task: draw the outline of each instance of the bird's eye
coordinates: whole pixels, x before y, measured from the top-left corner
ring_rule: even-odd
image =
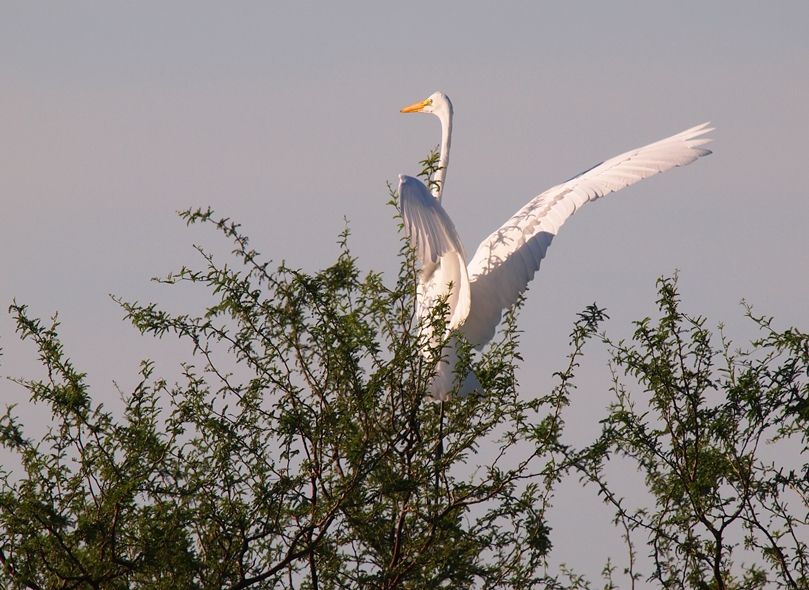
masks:
[[[433,101],[431,100],[433,99],[427,98],[429,99],[425,99],[424,104],[426,106],[432,106]]]

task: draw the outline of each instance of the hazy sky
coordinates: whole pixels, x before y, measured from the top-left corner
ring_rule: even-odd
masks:
[[[614,335],[629,335],[630,321],[654,312],[655,278],[679,268],[685,308],[726,324],[731,335],[743,339],[753,334],[737,302],[744,298],[777,322],[809,328],[809,199],[805,177],[809,132],[809,2],[649,2],[492,4],[464,2],[217,3],[203,2],[4,2],[0,10],[0,305],[24,301],[40,317],[59,311],[67,351],[89,376],[98,398],[112,403],[117,395],[111,383],[133,384],[139,357],[171,358],[169,345],[137,336],[107,294],[164,302],[174,309],[198,298],[149,283],[148,278],[196,261],[191,243],[219,244],[210,232],[186,228],[173,212],[191,206],[208,206],[242,221],[256,248],[271,257],[312,271],[332,262],[344,215],[351,221],[353,251],[366,269],[394,270],[398,241],[385,183],[418,171],[418,161],[440,140],[437,118],[398,114],[400,107],[442,89],[455,102],[455,132],[444,203],[470,251],[532,196],[606,158],[710,119],[716,127],[712,156],[644,182],[585,208],[564,226],[533,284],[519,322],[524,329],[522,384],[526,395],[552,386],[552,372],[562,367],[574,314],[593,300],[608,308]],[[573,562],[580,553],[604,554],[610,530],[581,537],[564,529],[568,511],[576,511],[579,528],[591,514],[609,522],[593,491],[576,488],[559,501],[555,558]],[[595,347],[583,370],[572,434],[592,434],[608,397],[602,353]],[[35,365],[30,346],[18,345],[8,315],[0,316],[0,375],[32,375]],[[20,389],[9,382],[0,385],[0,401],[19,401]]]

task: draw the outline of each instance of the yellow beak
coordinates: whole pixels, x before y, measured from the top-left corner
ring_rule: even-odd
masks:
[[[430,105],[431,103],[430,99],[426,99],[424,100],[404,107],[399,111],[402,113],[421,112],[425,107]]]

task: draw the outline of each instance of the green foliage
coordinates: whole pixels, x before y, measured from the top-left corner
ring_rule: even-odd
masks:
[[[555,474],[548,454],[559,427],[550,427],[540,442],[534,432],[544,401],[520,401],[513,380],[518,337],[512,314],[500,340],[475,365],[488,395],[439,404],[424,398],[435,360],[414,319],[415,270],[411,250],[403,243],[399,276],[391,289],[377,273],[361,274],[342,234],[337,261],[315,274],[262,261],[233,222],[202,210],[181,213],[187,223],[211,225],[232,242],[235,263],[221,263],[201,247],[202,269],[182,268],[161,282],[199,286],[213,294],[213,302],[199,314],[171,314],[155,305],[118,301],[137,330],[158,337],[175,336],[188,344],[192,360],[182,367],[183,378],[174,385],[154,376],[152,362],[143,362],[140,384],[125,397],[126,407],[121,417],[104,410],[91,396],[84,378],[64,355],[55,323],[45,327],[22,306],[11,306],[21,337],[35,343],[49,378],[18,381],[36,404],[44,404],[52,419],[42,440],[33,441],[10,408],[0,422],[1,444],[22,459],[22,468],[0,474],[0,578],[9,588],[319,588],[528,587],[545,579],[544,559],[551,546],[545,512]]]
[[[11,589],[78,588],[590,588],[590,582],[572,570],[547,571],[552,535],[547,516],[554,492],[568,473],[579,473],[615,510],[617,524],[627,543],[629,583],[647,579],[662,587],[723,588],[806,587],[807,465],[789,462],[807,447],[809,336],[794,329],[777,332],[769,320],[748,314],[764,334],[748,351],[734,351],[721,334],[718,345],[702,319],[681,313],[675,280],[660,280],[660,319],[638,321],[632,342],[614,342],[598,332],[606,313],[593,304],[581,313],[571,334],[571,351],[554,390],[526,401],[518,393],[514,366],[520,361],[515,310],[507,315],[499,340],[473,362],[486,394],[437,404],[424,398],[440,346],[422,335],[443,332],[442,305],[428,320],[434,329],[422,330],[414,317],[416,270],[412,253],[403,241],[398,276],[391,287],[376,273],[362,274],[348,248],[348,231],[340,237],[337,260],[315,274],[265,261],[233,222],[201,209],[180,214],[189,223],[213,227],[233,245],[232,259],[224,263],[200,247],[201,268],[182,268],[161,282],[202,288],[213,298],[200,313],[171,314],[157,305],[117,300],[141,333],[185,341],[190,358],[176,383],[158,377],[150,360],[142,363],[139,383],[124,396],[125,408],[117,414],[103,409],[61,347],[56,319],[46,324],[32,317],[24,304],[10,306],[20,337],[35,344],[47,378],[15,381],[49,417],[42,436],[32,436],[10,406],[0,418],[0,445],[20,463],[0,470],[0,585]],[[601,339],[612,353],[615,397],[597,440],[579,449],[563,439],[565,419],[586,342]],[[640,471],[647,485],[649,503],[621,497],[607,474],[617,457]],[[609,559],[603,571],[607,588],[617,588],[618,567]],[[637,546],[644,545],[650,558],[645,574]],[[779,444],[796,450],[782,456]],[[473,361],[467,346],[461,357]]]
[[[440,154],[439,148],[437,145],[428,155],[425,159],[419,162],[422,167],[422,171],[418,175],[423,181],[427,187],[431,192],[440,188],[440,183],[434,179],[435,174],[443,168],[439,166]]]
[[[652,559],[651,579],[664,588],[806,588],[809,583],[809,554],[807,550],[807,512],[809,496],[809,468],[805,456],[809,426],[805,409],[809,393],[809,335],[790,328],[781,332],[773,328],[771,319],[754,316],[749,307],[746,314],[764,334],[747,350],[735,350],[720,330],[718,343],[705,325],[705,319],[682,313],[675,278],[658,281],[660,318],[639,320],[631,343],[602,338],[612,352],[615,400],[603,422],[603,434],[592,446],[568,456],[585,478],[597,485],[605,500],[616,509],[616,522],[625,530],[632,568],[637,544],[646,543]],[[647,505],[638,505],[638,493],[631,499],[618,497],[606,472],[609,458],[623,456],[643,474],[649,495]],[[628,376],[634,383],[631,388],[622,380]],[[634,571],[629,572],[633,579],[641,577]]]

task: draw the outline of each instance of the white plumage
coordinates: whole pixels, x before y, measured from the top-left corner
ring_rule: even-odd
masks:
[[[402,174],[399,185],[400,207],[406,231],[422,265],[417,301],[419,317],[423,317],[439,296],[446,295],[449,309],[447,330],[459,330],[476,348],[482,348],[493,336],[504,311],[516,301],[538,269],[552,240],[566,220],[583,205],[660,172],[688,164],[712,152],[703,146],[711,140],[703,136],[713,129],[706,123],[607,160],[535,197],[481,243],[467,267],[461,242],[453,223],[440,203],[446,177],[453,111],[448,97],[438,91],[425,100],[405,108],[401,112],[422,112],[436,114],[442,122],[441,168],[434,179],[437,184],[432,195],[420,180]],[[445,400],[453,391],[453,370],[457,357],[452,341],[448,346],[430,389],[430,396]],[[461,383],[460,393],[467,393],[478,385],[471,375]]]

